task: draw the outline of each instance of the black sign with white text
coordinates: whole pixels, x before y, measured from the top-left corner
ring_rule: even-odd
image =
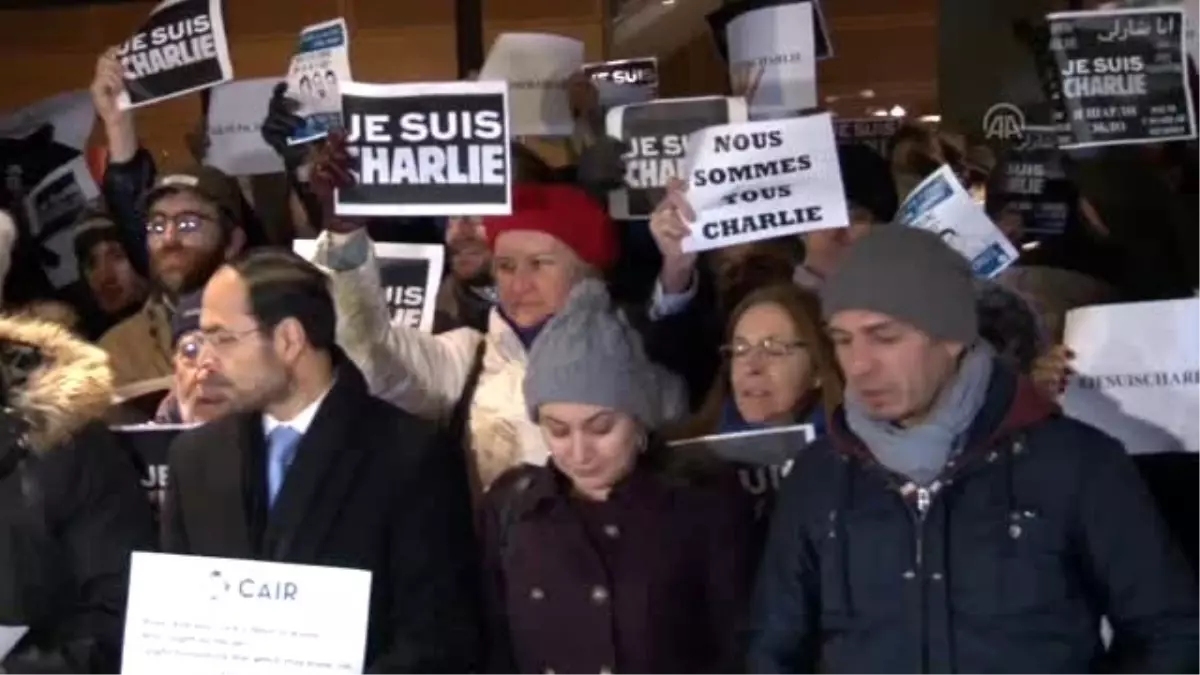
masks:
[[[349,82],[342,85],[342,110],[347,132],[347,146],[357,185],[338,191],[336,208],[339,215],[366,216],[500,215],[511,213],[511,177],[506,82],[477,82],[388,85],[373,85]]]
[[[1010,150],[997,167],[987,196],[989,212],[998,214],[1005,209],[1020,215],[1023,233],[1033,235],[1060,235],[1065,231],[1074,201],[1078,198],[1077,191],[1066,175],[1054,128],[1028,126],[1024,129],[1021,143]]]
[[[796,457],[816,439],[816,429],[811,423],[768,430],[730,433],[676,441],[669,444],[674,451],[684,453],[693,448],[716,457],[736,468],[741,486],[755,502],[756,520],[763,520],[769,517],[782,481],[790,473]]]
[[[584,64],[583,71],[595,85],[598,93],[600,106],[605,109],[626,105],[648,102],[657,98],[659,79],[657,57],[652,57]]]
[[[1049,14],[1050,50],[1058,67],[1058,104],[1055,115],[1060,131],[1059,146],[1071,148],[1190,139],[1196,136],[1194,113],[1185,70],[1184,19],[1181,7],[1167,7]]]
[[[900,127],[902,122],[899,118],[884,118],[834,119],[834,128],[838,145],[849,144],[860,144],[871,148],[884,158],[888,158],[888,145],[892,136]]]
[[[373,248],[379,273],[381,290],[388,309],[392,324],[415,328],[427,333],[432,331],[436,312],[436,302],[444,269],[445,251],[443,245],[377,242]],[[317,241],[312,239],[296,239],[293,244],[293,250],[306,260],[315,260],[317,256]]]
[[[747,114],[744,100],[722,97],[702,97],[698,98],[668,99],[614,108],[607,115],[607,134],[628,144],[630,150],[623,158],[625,165],[625,188],[614,191],[610,197],[610,214],[615,218],[647,218],[665,194],[665,187],[671,178],[686,178],[687,143],[689,135],[703,128],[746,120]]]
[[[436,304],[444,263],[444,248],[438,245],[422,245],[377,243],[376,250],[381,284],[387,304],[391,313],[393,325],[401,325],[430,332],[433,326]]]
[[[118,58],[123,69],[126,94],[120,101],[121,108],[127,109],[157,102],[209,87],[229,80],[233,77],[220,0],[166,0],[159,4],[139,31],[119,48]]]
[[[157,517],[169,483],[168,457],[170,445],[179,434],[191,427],[191,425],[152,425],[112,426],[112,430],[118,441],[132,456],[142,470],[141,485]]]

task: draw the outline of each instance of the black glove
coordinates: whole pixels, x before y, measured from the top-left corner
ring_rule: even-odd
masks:
[[[603,193],[621,186],[624,181],[625,163],[622,157],[629,149],[628,144],[614,137],[602,136],[582,151],[577,159],[577,181],[590,192]]]
[[[286,96],[287,82],[280,82],[275,86],[268,108],[267,115],[261,126],[261,135],[265,142],[282,157],[287,171],[291,173],[307,159],[309,150],[307,145],[289,145],[286,140],[304,125],[304,119],[294,114],[300,105],[299,101]]]

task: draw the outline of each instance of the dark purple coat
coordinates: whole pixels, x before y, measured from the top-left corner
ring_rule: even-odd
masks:
[[[519,467],[499,478],[483,500],[479,519],[483,544],[488,667],[492,672],[612,672],[673,673],[734,672],[742,670],[741,634],[757,553],[750,506],[734,480],[689,481],[645,468],[636,469],[603,503],[583,503],[569,496],[567,480],[551,467]]]

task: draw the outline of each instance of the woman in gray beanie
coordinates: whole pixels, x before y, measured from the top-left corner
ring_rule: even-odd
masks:
[[[612,308],[602,283],[585,280],[574,289],[565,309],[554,317],[532,345],[524,387],[529,412],[543,432],[552,458],[547,466],[520,466],[499,477],[481,504],[488,666],[490,672],[735,672],[742,668],[738,637],[756,557],[752,537],[750,504],[732,477],[714,466],[711,471],[682,469],[655,438],[662,383],[669,380],[646,358],[639,336]]]

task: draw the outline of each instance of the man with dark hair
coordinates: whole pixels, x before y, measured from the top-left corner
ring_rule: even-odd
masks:
[[[446,446],[435,427],[370,396],[363,376],[335,344],[336,313],[326,277],[319,269],[289,251],[262,249],[220,268],[205,287],[200,318],[200,364],[228,380],[234,413],[181,435],[170,450],[170,482],[163,510],[164,547],[168,552],[368,569],[373,574],[366,660],[370,672],[470,672],[478,666],[477,562],[463,452]]]
[[[123,385],[166,376],[172,373],[171,314],[179,296],[201,289],[216,269],[243,249],[247,239],[239,216],[242,209],[239,189],[235,181],[219,170],[209,167],[196,167],[190,170],[162,176],[145,196],[145,229],[151,276],[156,288],[142,310],[111,329],[100,339],[100,346],[109,353],[117,383]]]
[[[1197,672],[1197,601],[1195,581],[1121,443],[1066,416],[981,340],[970,264],[930,231],[907,227],[878,228],[855,243],[821,290],[822,311],[846,382],[844,403],[832,413],[828,434],[799,454],[778,495],[750,617],[748,672]],[[1110,644],[1100,638],[1102,617],[1114,628]]]

